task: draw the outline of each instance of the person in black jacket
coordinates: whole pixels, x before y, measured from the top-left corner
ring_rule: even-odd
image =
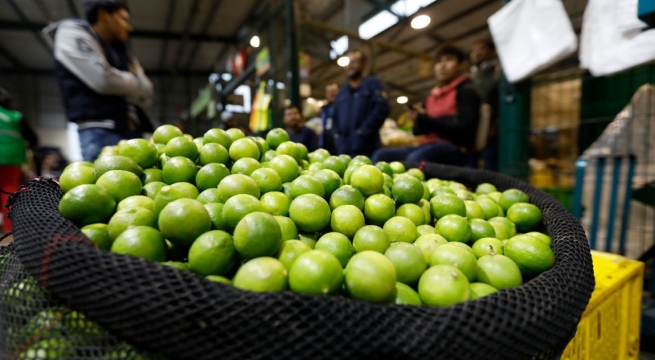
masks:
[[[316,150],[318,145],[318,138],[315,132],[311,129],[305,126],[299,106],[294,105],[290,105],[285,108],[284,117],[284,124],[286,125],[290,140],[292,142],[304,144],[309,152],[312,152]]]
[[[416,121],[413,129],[414,135],[425,135],[419,146],[387,148],[378,150],[373,157],[373,162],[384,161],[426,161],[461,166],[466,164],[467,159],[466,152],[473,147],[480,115],[481,98],[474,85],[465,73],[465,53],[455,45],[447,44],[440,48],[436,56],[435,75],[440,85],[432,89],[430,94],[423,105],[418,105],[408,108],[408,117]]]

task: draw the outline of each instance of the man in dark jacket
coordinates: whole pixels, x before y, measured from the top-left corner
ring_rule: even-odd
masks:
[[[334,124],[336,135],[335,145],[338,154],[347,154],[351,156],[362,155],[371,156],[381,145],[379,131],[390,112],[387,93],[381,80],[375,76],[367,75],[367,57],[362,51],[354,50],[349,53],[349,63],[346,68],[349,82],[340,90],[335,103]]]
[[[49,28],[54,38],[54,51],[57,79],[61,89],[67,116],[69,120],[78,124],[78,128],[83,158],[87,161],[95,160],[104,146],[116,145],[119,140],[138,133],[146,127],[151,126],[139,107],[149,106],[153,100],[153,86],[136,59],[128,55],[125,45],[128,35],[132,30],[127,7],[124,0],[84,0],[84,10],[88,21],[78,20],[65,20]]]
[[[480,115],[481,99],[472,82],[465,73],[465,56],[462,50],[453,45],[446,44],[437,52],[435,68],[435,74],[440,86],[433,88],[423,107],[419,105],[408,109],[408,117],[416,121],[413,129],[414,135],[425,135],[420,145],[416,147],[401,147],[381,149],[376,152],[373,158],[373,162],[382,161],[426,161],[454,165],[465,165],[467,159],[466,152],[473,147]]]
[[[311,129],[305,126],[300,109],[295,105],[290,105],[285,108],[284,117],[284,124],[286,125],[290,140],[292,142],[304,144],[309,152],[317,150],[318,140],[316,133]]]

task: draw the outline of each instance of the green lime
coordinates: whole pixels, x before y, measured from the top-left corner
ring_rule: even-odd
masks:
[[[210,217],[211,221],[211,230],[226,230],[227,227],[223,219],[222,212],[225,204],[217,203],[209,203],[207,204],[203,204],[208,213]]]
[[[361,155],[357,155],[351,160],[354,161],[358,161],[362,162],[367,165],[372,165],[372,161],[367,156]]]
[[[289,218],[285,216],[273,216],[278,223],[280,227],[282,236],[281,239],[282,242],[289,240],[298,239],[299,236],[297,228],[294,222]]]
[[[332,210],[336,209],[338,207],[344,205],[351,205],[355,206],[361,210],[363,210],[365,206],[365,199],[360,191],[352,187],[347,185],[348,186],[343,186],[334,191],[330,197],[330,201],[329,203]]]
[[[492,184],[487,183],[483,183],[479,185],[478,185],[475,191],[477,195],[478,194],[488,194],[492,192],[496,192],[497,190],[497,188]]]
[[[248,261],[241,266],[237,272],[233,280],[234,286],[241,289],[259,292],[280,292],[286,290],[287,284],[288,271],[281,262],[276,259],[269,257],[259,257]]]
[[[500,203],[500,199],[503,193],[496,191],[486,194],[486,195],[498,204]]]
[[[503,253],[515,263],[521,271],[522,277],[529,278],[535,276],[551,268],[555,263],[555,256],[550,246],[543,241],[532,236],[526,235],[519,235],[510,238],[504,246]]]
[[[431,198],[437,196],[441,194],[448,194],[455,195],[455,191],[449,188],[441,186],[438,186],[431,190]]]
[[[396,212],[396,216],[406,217],[412,221],[417,227],[425,224],[425,216],[422,208],[415,204],[406,204],[402,205],[398,208]]]
[[[291,270],[290,269],[292,265],[299,256],[307,252],[312,251],[312,248],[299,240],[287,240],[282,242],[277,255],[279,261],[284,265],[287,270]]]
[[[144,139],[132,139],[127,141],[119,147],[119,155],[127,157],[136,162],[140,167],[144,169],[153,167],[157,163],[158,153],[155,146]]]
[[[93,163],[86,161],[79,161],[71,163],[65,167],[63,171],[70,170],[68,169],[73,169],[79,167],[86,167],[93,168]]]
[[[509,239],[509,231],[508,231],[506,226],[496,222],[489,222],[491,221],[487,222],[494,228],[495,234],[494,238],[501,240],[505,240]]]
[[[250,259],[254,258],[274,255],[277,251],[281,242],[282,236],[281,230],[277,220],[269,214],[262,212],[255,212],[245,215],[239,222],[234,231],[234,241],[236,249],[242,259]]]
[[[59,206],[59,212],[65,218],[72,221],[78,226],[82,226],[90,224],[106,222],[112,215],[116,206],[116,200],[109,192],[102,187],[96,185],[84,184],[76,187],[65,194],[60,201]]]
[[[482,210],[484,214],[484,220],[488,220],[494,217],[502,216],[502,209],[499,205],[489,198],[482,198],[478,197],[476,201]]]
[[[217,187],[219,191],[220,201],[225,204],[230,198],[236,195],[243,194],[251,195],[256,198],[260,198],[260,191],[259,187],[255,181],[249,177],[241,174],[236,174],[227,176],[221,180]]]
[[[417,226],[417,231],[419,235],[420,236],[421,236],[429,234],[436,234],[436,231],[434,227],[430,225],[424,224],[426,225],[421,225]]]
[[[470,299],[470,291],[469,282],[463,272],[459,269],[450,265],[437,265],[431,267],[423,273],[419,281],[418,292],[423,304],[440,307],[453,305]]]
[[[207,131],[203,136],[203,142],[206,146],[206,144],[215,143],[220,145],[226,149],[228,149],[232,143],[231,139],[223,129],[214,128]]]
[[[121,233],[114,241],[111,247],[111,251],[115,253],[140,257],[150,261],[161,262],[166,261],[166,253],[167,247],[164,238],[160,232],[153,228],[148,226],[134,226]]]
[[[266,136],[266,141],[270,148],[274,150],[281,144],[290,140],[288,133],[284,129],[280,128],[276,128],[269,131]]]
[[[471,241],[474,242],[479,239],[491,237],[495,237],[496,233],[494,228],[486,221],[481,219],[473,219],[469,221],[471,232]]]
[[[513,222],[508,219],[504,217],[495,217],[488,220],[489,224],[494,224],[494,223],[504,227],[507,230],[508,238],[510,238],[516,235],[516,226]]]
[[[213,163],[226,164],[230,161],[230,158],[227,149],[223,146],[219,144],[215,143],[207,143],[200,148],[199,153],[199,159],[201,165],[205,165]]]
[[[431,254],[430,261],[429,260],[430,266],[441,265],[450,265],[459,269],[465,275],[469,282],[475,280],[477,273],[477,258],[472,252],[464,249],[454,244],[448,243],[437,246],[435,251]]]
[[[178,187],[168,186],[164,186],[160,190],[155,197],[154,202],[154,213],[156,217],[159,217],[160,213],[165,206],[171,202],[179,199],[186,198],[191,198],[193,199],[197,196],[192,196],[185,191],[185,190]]]
[[[389,164],[393,172],[393,174],[398,174],[405,173],[406,171],[405,167],[402,163],[398,162],[392,162]]]
[[[235,161],[232,167],[231,172],[233,174],[241,174],[249,176],[256,170],[262,167],[258,160],[251,158],[242,158],[236,161]]]
[[[310,163],[318,163],[322,162],[329,157],[330,157],[330,154],[326,149],[320,148],[310,153],[309,152],[308,156]]]
[[[396,272],[393,264],[385,255],[372,251],[364,251],[354,255],[348,263],[345,269],[345,279],[346,289],[350,297],[361,300],[376,303],[390,303],[395,301],[396,293]]]
[[[474,198],[473,193],[469,192],[468,190],[458,189],[456,190],[455,191],[455,195],[461,199],[464,200],[473,200]]]
[[[273,150],[267,150],[262,156],[260,160],[262,163],[262,164],[270,162],[276,155],[277,157],[277,152]]]
[[[474,255],[476,255],[475,254],[470,246],[464,243],[458,242],[449,242],[448,244],[462,248]]]
[[[373,165],[364,165],[353,172],[351,182],[352,187],[359,190],[364,196],[369,196],[381,192],[384,184],[384,179],[381,171]]]
[[[169,203],[160,211],[158,219],[158,227],[164,237],[176,245],[185,246],[190,246],[196,238],[211,229],[211,219],[205,207],[198,200],[182,198]]]
[[[287,216],[289,211],[291,200],[288,196],[280,192],[269,192],[262,195],[260,199],[263,209],[263,211],[275,216],[279,215],[282,216]]]
[[[228,152],[230,157],[233,161],[236,161],[243,158],[247,158],[260,159],[260,152],[256,142],[251,139],[245,138],[241,138],[235,140],[231,145]]]
[[[414,246],[416,246],[422,253],[427,263],[429,263],[432,254],[439,245],[448,243],[447,240],[440,235],[436,234],[427,234],[421,236],[414,242]]]
[[[176,261],[166,261],[161,263],[161,265],[162,265],[178,269],[179,270],[187,271],[191,271],[189,268],[188,263]]]
[[[238,128],[231,128],[227,130],[226,129],[226,133],[233,143],[237,140],[245,138],[245,135],[243,131]]]
[[[182,131],[178,128],[172,125],[163,125],[158,127],[154,132],[152,138],[153,142],[157,144],[166,144],[172,139],[176,137],[183,136]]]
[[[466,210],[466,216],[469,220],[474,219],[485,219],[485,214],[482,208],[476,201],[470,200],[464,200],[464,202]]]
[[[96,224],[90,224],[85,226],[80,229],[82,233],[88,237],[92,241],[102,250],[110,250],[113,241],[108,232],[108,224],[102,224],[98,223]]]
[[[234,230],[239,222],[248,214],[256,212],[262,212],[263,208],[259,200],[251,195],[244,194],[240,194],[232,197],[226,201],[222,212],[223,220],[229,230]]]
[[[331,170],[338,174],[341,178],[344,174],[346,170],[346,166],[342,159],[338,157],[334,156],[331,156],[322,161],[322,168]]]
[[[382,226],[395,215],[395,202],[390,197],[383,194],[376,194],[369,197],[365,200],[364,213],[367,224]]]
[[[143,172],[142,168],[138,166],[136,162],[131,159],[124,156],[113,155],[111,156],[105,156],[96,160],[93,165],[94,174],[96,181],[105,173],[112,170],[122,170],[131,172],[140,178],[142,176]]]
[[[115,198],[117,203],[130,196],[140,195],[142,191],[142,184],[140,180],[137,176],[130,172],[122,170],[111,170],[102,175],[96,182],[96,185],[103,188],[111,195]]]
[[[455,195],[449,194],[443,193],[445,194],[440,194],[434,197],[430,200],[432,214],[436,219],[440,219],[448,215],[458,215],[463,217],[466,216],[466,207],[464,201],[459,198]]]
[[[142,194],[145,196],[154,200],[156,196],[162,188],[166,186],[166,184],[162,182],[153,182],[145,184],[142,189]]]
[[[276,171],[272,169],[268,168],[260,168],[255,170],[249,175],[257,184],[260,190],[260,194],[265,194],[271,192],[278,192],[282,187],[282,181],[280,177]]]
[[[216,275],[223,275],[233,267],[237,260],[237,255],[233,238],[226,232],[218,230],[205,232],[194,241],[189,250],[188,257],[188,265],[191,271],[201,276]]]
[[[394,198],[398,204],[406,204],[410,203],[415,204],[419,202],[422,199],[424,191],[423,185],[420,180],[412,176],[400,176],[394,181],[392,189],[392,194]]]
[[[109,221],[107,230],[111,239],[115,239],[123,232],[129,228],[135,226],[148,226],[156,229],[156,218],[152,211],[143,208],[135,207],[116,212]]]
[[[482,297],[487,296],[498,291],[497,289],[487,284],[476,282],[477,283],[472,283],[470,284],[471,296],[471,300],[474,300]]]
[[[507,256],[496,254],[489,254],[478,259],[477,265],[478,273],[477,278],[478,282],[481,282],[491,286],[499,290],[522,285],[523,284],[521,273],[517,265]]]
[[[348,185],[351,185],[351,179],[352,175],[356,170],[365,165],[366,164],[364,164],[360,162],[352,162],[346,169],[343,176],[344,183]],[[383,180],[384,182],[384,178],[383,176]]]
[[[497,254],[503,255],[503,245],[501,241],[495,238],[491,237],[486,237],[478,240],[473,244],[472,249],[475,254],[477,258],[480,258],[493,252]]]
[[[532,230],[542,221],[542,212],[537,206],[527,203],[516,203],[507,210],[507,219],[511,221],[515,224],[518,231],[525,232]]]
[[[27,343],[25,346],[30,345],[26,348],[19,348],[17,355],[12,357],[12,359],[21,360],[47,359],[61,359],[74,357],[75,352],[75,348],[73,343],[61,337],[50,338]]]
[[[232,286],[232,281],[222,276],[214,275],[210,275],[205,277],[208,280],[213,281],[211,282],[221,283]]]
[[[358,230],[365,226],[365,220],[364,215],[360,209],[352,205],[343,205],[333,210],[331,216],[331,226],[332,230],[340,233],[351,239],[354,237]]]
[[[414,168],[407,170],[407,174],[412,176],[416,178],[420,181],[425,181],[425,176],[423,172],[420,169]]]
[[[330,253],[335,256],[343,267],[345,268],[348,262],[355,253],[355,250],[350,240],[343,234],[336,232],[330,232],[322,236],[318,241],[314,247],[314,249],[324,251]]]
[[[196,144],[191,140],[184,136],[180,136],[172,139],[166,144],[165,152],[166,156],[170,158],[179,157],[184,157],[194,161],[198,158],[198,148]]]
[[[409,286],[399,282],[396,282],[396,294],[395,305],[417,305],[415,306],[422,305],[421,300],[417,292]]]
[[[292,198],[307,194],[314,194],[324,198],[325,193],[325,189],[321,183],[313,177],[309,175],[302,175],[292,181],[290,190]]]
[[[365,251],[373,251],[384,254],[385,251],[389,248],[391,241],[386,232],[380,227],[373,225],[367,225],[358,230],[353,239],[353,245],[356,252],[359,253]]]
[[[408,285],[413,286],[417,283],[423,273],[427,268],[427,263],[423,254],[419,248],[411,244],[405,243],[397,243],[391,245],[386,251],[384,255],[393,263],[396,273],[397,281]]]
[[[327,169],[323,169],[315,172],[312,176],[319,182],[323,185],[325,192],[324,198],[331,199],[331,195],[341,186],[341,179],[337,173],[331,170]],[[362,202],[362,208],[363,206],[363,200]]]
[[[198,172],[198,169],[193,161],[186,157],[172,157],[163,165],[162,173],[165,183],[170,185],[179,182],[187,182],[191,183],[195,181],[196,176]]]
[[[331,216],[330,207],[324,199],[314,194],[304,194],[292,200],[289,210],[290,218],[295,222],[299,230],[305,232],[317,232],[323,230],[330,222]]]
[[[390,175],[388,176],[393,176],[393,171],[391,167],[387,162],[383,161],[380,161],[376,163],[375,166],[379,169],[385,174]]]
[[[283,183],[291,182],[298,176],[299,170],[297,161],[292,157],[288,155],[278,155],[269,161],[268,167],[276,171],[282,180]]]
[[[316,295],[329,295],[338,293],[341,289],[343,280],[343,270],[341,265],[336,257],[330,253],[317,250],[311,250],[300,255],[293,263],[289,271],[289,286],[292,292]]]
[[[276,152],[281,155],[288,155],[294,158],[298,163],[303,157],[303,151],[301,145],[303,144],[298,144],[288,141],[281,144],[277,147]]]
[[[193,199],[199,196],[199,191],[193,184],[186,182],[179,182],[171,185],[169,185],[173,188],[181,190],[186,196],[184,197]]]
[[[144,174],[143,185],[153,182],[163,182],[163,172],[159,169],[154,168],[150,168],[143,171]]]
[[[270,150],[270,148],[268,144],[264,138],[260,137],[252,137],[252,136],[248,138],[250,138],[257,143],[260,148],[260,153],[263,154],[268,151]]]
[[[529,199],[527,195],[523,192],[519,190],[515,189],[510,189],[503,192],[498,202],[498,204],[502,207],[503,211],[507,212],[509,208],[513,205],[517,203],[528,203]]]
[[[458,215],[446,215],[438,220],[435,227],[437,233],[441,235],[450,242],[454,241],[457,242],[468,243],[471,238],[471,228],[469,223],[466,218]]]
[[[196,197],[197,198],[195,199],[204,205],[210,203],[220,203],[218,189],[214,188],[210,188],[205,190]]]
[[[392,244],[396,242],[414,243],[414,242],[418,237],[418,233],[416,229],[416,225],[409,219],[399,216],[395,216],[385,222],[383,228],[385,232],[389,237]]]
[[[307,234],[299,233],[299,240],[310,247],[312,249],[314,249],[317,242],[317,236],[314,234]]]
[[[530,232],[523,235],[534,237],[542,241],[548,245],[549,246],[551,246],[552,241],[551,237],[542,233],[538,232]]]
[[[421,199],[418,204],[421,208],[423,211],[425,222],[425,224],[431,224],[432,222],[431,206],[429,201],[424,199]]]
[[[80,185],[87,184],[95,184],[95,179],[94,172],[93,168],[86,166],[76,166],[78,167],[69,168],[63,172],[59,179],[59,183],[60,187],[64,193],[69,191],[75,187]]]
[[[203,166],[197,173],[195,177],[195,182],[198,189],[202,191],[212,188],[216,188],[221,181],[226,177],[230,175],[229,169],[223,164],[212,163]]]

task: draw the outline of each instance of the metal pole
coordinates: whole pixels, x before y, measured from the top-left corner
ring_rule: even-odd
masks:
[[[529,158],[530,114],[530,98],[531,82],[529,79],[515,84],[510,84],[503,74],[500,84],[499,139],[499,172],[527,181],[529,180],[529,168],[528,163]],[[502,5],[508,4],[509,0],[501,0]]]
[[[288,75],[289,77],[289,85],[288,92],[289,98],[292,104],[300,106],[300,95],[299,90],[300,86],[299,71],[299,67],[297,33],[297,25],[295,19],[295,0],[287,0],[286,32],[287,42],[287,55],[289,67]]]

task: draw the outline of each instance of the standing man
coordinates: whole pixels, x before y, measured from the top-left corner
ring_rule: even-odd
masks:
[[[498,125],[497,118],[499,103],[499,85],[501,70],[498,62],[494,42],[490,39],[483,39],[475,42],[470,54],[472,79],[475,86],[482,98],[482,102],[489,104],[492,110],[490,127],[487,145],[485,149],[480,153],[472,154],[472,166],[476,167],[478,158],[482,158],[485,170],[498,171]]]
[[[349,63],[346,67],[348,82],[340,91],[335,102],[334,123],[334,128],[336,132],[335,141],[336,150],[338,154],[347,154],[351,156],[362,155],[371,156],[377,149],[381,148],[381,143],[379,131],[390,112],[386,91],[381,79],[367,74],[367,56],[360,50],[349,51]]]
[[[116,145],[121,139],[137,136],[143,131],[152,131],[152,126],[140,108],[150,106],[154,98],[153,87],[137,60],[128,53],[125,42],[133,29],[130,23],[128,9],[124,0],[84,0],[84,9],[87,21],[74,19],[61,21],[49,30],[54,38],[54,53],[57,79],[61,90],[68,119],[78,124],[78,129],[82,153],[84,161],[94,161],[104,146]]]
[[[328,103],[321,108],[322,131],[319,139],[319,143],[318,147],[325,149],[332,154],[336,154],[336,150],[334,144],[334,112],[335,102],[339,91],[339,87],[337,83],[331,83],[326,86],[325,95]]]

